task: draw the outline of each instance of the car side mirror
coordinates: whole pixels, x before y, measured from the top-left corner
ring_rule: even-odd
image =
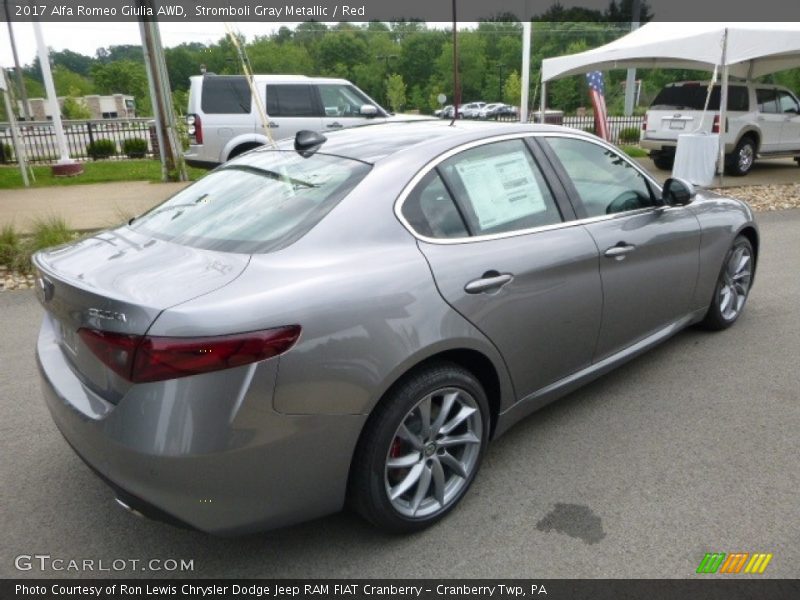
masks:
[[[362,116],[371,117],[376,116],[378,112],[375,106],[369,104],[361,105],[360,111],[359,111]]]
[[[694,186],[687,181],[680,178],[668,178],[665,183],[662,190],[662,199],[664,203],[669,206],[683,206],[688,205],[692,201],[696,194]]]

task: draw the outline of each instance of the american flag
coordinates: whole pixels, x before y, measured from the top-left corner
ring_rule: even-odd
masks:
[[[608,141],[610,137],[608,128],[607,113],[606,105],[604,95],[604,83],[602,71],[595,71],[586,74],[587,81],[589,88],[589,93],[592,102],[595,122],[595,132],[602,138]]]

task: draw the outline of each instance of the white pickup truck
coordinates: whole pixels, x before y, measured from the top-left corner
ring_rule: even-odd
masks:
[[[726,125],[723,134],[726,156],[726,172],[735,175],[746,175],[751,169],[756,158],[791,156],[800,164],[800,103],[794,93],[784,87],[748,82],[737,82],[729,85]],[[699,132],[720,133],[720,101],[721,89],[719,85],[713,86],[705,116],[703,112],[708,88],[708,82],[691,81],[669,84],[660,91],[648,110],[643,124],[640,145],[646,149],[659,169],[672,169],[678,135],[682,133]]]

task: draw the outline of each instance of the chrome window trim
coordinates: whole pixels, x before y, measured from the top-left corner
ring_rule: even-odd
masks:
[[[661,193],[662,188],[652,176],[623,152],[619,152],[613,145],[598,138],[591,138],[584,135],[567,132],[527,132],[497,135],[465,143],[445,151],[421,168],[403,189],[394,204],[394,212],[396,217],[412,236],[421,241],[433,244],[448,245],[470,243],[501,239],[583,225],[597,222],[647,213],[657,210],[664,211],[675,207],[650,207],[629,211],[581,219],[577,219],[554,224],[519,230],[485,235],[454,238],[434,238],[420,234],[412,227],[402,213],[402,207],[409,195],[426,175],[444,161],[464,151],[491,143],[518,139],[533,138],[560,137],[578,139],[607,148],[622,158],[648,181],[656,193]]]

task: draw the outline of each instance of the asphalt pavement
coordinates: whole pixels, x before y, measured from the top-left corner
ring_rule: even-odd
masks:
[[[90,472],[63,441],[41,400],[33,352],[41,311],[31,292],[0,292],[0,492],[0,577],[121,576],[410,578],[425,577],[518,577],[541,578],[692,577],[705,552],[764,552],[774,554],[763,577],[800,577],[800,374],[800,210],[761,214],[762,252],[754,288],[744,314],[733,328],[716,334],[690,329],[641,357],[523,421],[491,446],[474,486],[459,508],[440,524],[415,536],[397,537],[378,533],[352,514],[341,514],[282,530],[235,539],[222,539],[137,518],[115,506],[113,493]],[[67,561],[102,560],[108,569],[114,560],[192,560],[194,571],[178,573],[126,567],[121,571],[42,571],[36,560],[26,572],[15,569],[15,557],[40,554]]]

